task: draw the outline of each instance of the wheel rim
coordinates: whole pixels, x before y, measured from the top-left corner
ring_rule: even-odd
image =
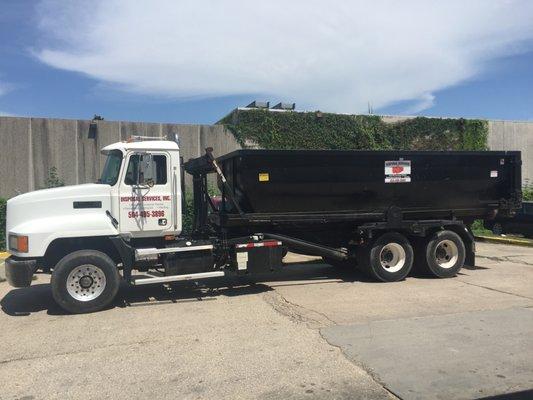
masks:
[[[389,243],[381,249],[380,256],[380,262],[382,267],[388,272],[392,273],[400,271],[406,263],[406,253],[404,248],[400,244],[396,243]]]
[[[459,252],[458,247],[453,241],[449,240],[444,240],[439,242],[435,249],[435,258],[438,265],[442,268],[448,269],[453,267],[457,262],[459,256]]]
[[[83,301],[84,302],[93,300],[100,296],[106,287],[106,278],[104,273],[98,266],[87,264],[85,265],[78,266],[71,271],[67,279],[67,290],[70,296],[79,301]]]

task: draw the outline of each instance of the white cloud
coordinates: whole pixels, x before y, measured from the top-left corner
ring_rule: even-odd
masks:
[[[124,90],[159,96],[183,97],[200,96],[211,97],[227,95],[262,93],[274,100],[296,101],[300,106],[339,112],[365,112],[370,101],[376,109],[398,101],[415,100],[414,113],[432,105],[436,91],[474,77],[493,59],[525,50],[533,35],[533,0],[453,0],[443,1],[409,0],[400,2],[391,0],[365,1],[272,0],[266,1],[160,0],[156,1],[100,0],[95,2],[46,0],[39,7],[40,26],[43,32],[43,45],[35,52],[40,60],[54,67],[83,73]]]
[[[422,93],[417,99],[416,97],[414,104],[406,108],[404,112],[406,114],[416,114],[424,110],[432,107],[435,103],[435,96],[430,93]]]

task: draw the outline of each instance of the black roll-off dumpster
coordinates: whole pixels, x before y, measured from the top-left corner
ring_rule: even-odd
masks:
[[[218,162],[242,211],[246,213],[274,214],[291,213],[384,212],[392,207],[398,207],[405,217],[414,218],[460,217],[465,218],[482,218],[495,210],[505,213],[519,206],[521,189],[521,163],[520,152],[508,151],[452,152],[408,151],[311,151],[275,150],[238,150],[218,158]],[[236,212],[229,202],[227,208],[229,212]]]

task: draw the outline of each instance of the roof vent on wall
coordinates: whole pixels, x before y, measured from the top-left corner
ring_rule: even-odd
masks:
[[[254,101],[248,105],[247,104],[247,108],[255,108],[268,109],[270,105],[270,103],[268,102],[258,101]]]
[[[97,139],[98,129],[97,121],[102,121],[105,119],[101,116],[95,114],[89,125],[88,135],[88,139]]]
[[[272,107],[272,109],[291,110],[295,110],[295,103],[285,103],[281,102]]]

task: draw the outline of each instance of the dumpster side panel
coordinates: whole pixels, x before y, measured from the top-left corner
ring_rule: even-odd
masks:
[[[442,152],[368,151],[290,151],[240,150],[218,158],[243,211],[249,213],[346,212],[384,212],[394,205],[407,213],[417,213],[418,218],[430,218],[448,211],[462,216],[481,217],[498,208],[502,200],[511,200],[520,189],[520,152]]]

